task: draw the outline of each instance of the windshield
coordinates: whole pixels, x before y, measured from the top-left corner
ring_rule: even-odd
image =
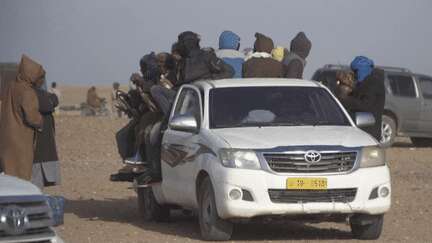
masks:
[[[277,126],[315,126],[319,125],[332,126],[350,126],[349,122],[342,110],[333,98],[325,89],[316,87],[236,87],[234,88],[218,88],[210,90],[210,128],[216,128]]]

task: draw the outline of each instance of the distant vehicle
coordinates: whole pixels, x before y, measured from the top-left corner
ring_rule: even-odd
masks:
[[[51,201],[47,196],[43,195],[39,189],[29,182],[13,177],[2,174],[0,174],[0,243],[18,243],[35,242],[58,243],[63,243],[62,239],[58,236],[52,227],[57,224],[56,220],[58,215],[56,214],[57,210],[55,205],[50,204]]]
[[[81,103],[80,108],[81,112],[81,116],[108,116],[110,115],[110,111],[107,106],[107,102],[104,98],[103,101],[101,103],[101,107],[99,108],[94,108],[90,106],[85,102]]]
[[[6,90],[10,83],[14,81],[16,77],[18,68],[18,65],[15,63],[0,63],[0,101],[2,100]]]
[[[375,124],[371,113],[357,113],[355,123],[334,96],[322,85],[317,82],[292,79],[231,79],[227,80],[204,81],[182,86],[178,93],[170,116],[168,129],[163,133],[161,154],[162,182],[149,185],[136,185],[139,208],[145,220],[163,221],[169,217],[171,209],[197,210],[202,237],[206,240],[230,240],[234,223],[254,218],[290,217],[294,219],[307,219],[315,221],[332,221],[345,222],[348,218],[354,237],[362,239],[378,239],[382,231],[384,214],[389,210],[391,202],[391,189],[389,169],[385,160],[385,152],[372,137],[357,127]]]
[[[414,145],[419,146],[432,146],[432,77],[425,75],[412,73],[409,69],[392,67],[377,66],[385,71],[385,79],[386,97],[385,110],[382,121],[382,139],[380,142],[385,146],[389,147],[394,143],[396,136],[410,137]],[[319,81],[333,91],[336,86],[336,74],[337,70],[348,70],[349,66],[339,65],[327,65],[317,70],[313,75],[312,80]]]

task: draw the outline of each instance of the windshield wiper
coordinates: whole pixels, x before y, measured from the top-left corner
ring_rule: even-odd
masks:
[[[267,123],[269,122],[264,123],[260,122],[247,122],[249,123],[245,123],[239,124],[239,126],[244,127],[248,127],[252,126],[263,127],[280,126],[301,126],[310,125],[308,124],[307,124],[299,122],[291,123],[293,122],[273,122]]]
[[[325,121],[321,120],[318,120],[314,122],[312,126],[325,125],[333,125],[333,123],[329,121],[323,120]]]
[[[264,122],[248,122],[244,123],[238,124],[240,128],[241,127],[255,127],[253,126],[259,127],[272,126],[272,123]]]

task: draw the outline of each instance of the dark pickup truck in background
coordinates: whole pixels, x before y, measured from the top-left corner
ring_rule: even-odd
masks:
[[[414,73],[404,68],[377,66],[385,71],[385,78],[386,100],[382,128],[382,138],[381,143],[385,146],[389,147],[394,143],[396,136],[409,137],[415,146],[432,146],[432,77],[430,76]],[[348,70],[350,66],[329,64],[317,70],[311,79],[325,84],[333,93],[337,85],[336,74],[337,70]]]

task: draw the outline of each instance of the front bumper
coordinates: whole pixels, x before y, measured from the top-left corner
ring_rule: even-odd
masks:
[[[37,243],[41,242],[54,243],[64,243],[64,242],[60,237],[56,236],[53,238],[48,239],[46,238],[39,238],[27,239],[23,239],[16,241],[18,240],[4,240],[4,242],[1,238],[0,241],[2,243]]]
[[[0,243],[29,243],[36,242],[59,243],[64,243],[64,241],[59,237],[57,233],[53,230],[53,233],[48,235],[27,235],[10,236],[0,237]]]
[[[288,175],[276,174],[261,170],[230,169],[214,163],[211,174],[219,217],[224,219],[235,218],[249,218],[259,216],[293,215],[310,214],[351,214],[355,213],[372,214],[383,214],[389,210],[391,203],[391,189],[389,168],[384,166],[369,168],[360,168],[348,174],[327,175],[293,174]],[[328,189],[357,188],[356,196],[352,202],[321,202],[299,203],[275,203],[271,201],[268,191],[270,189],[286,189],[286,180],[290,177],[312,177],[327,178]],[[230,198],[229,193],[232,189],[247,190],[253,196],[253,201],[246,201],[241,199],[235,200]],[[389,188],[390,193],[385,197],[378,196],[376,199],[369,199],[372,191],[376,188],[380,189],[385,186]]]

